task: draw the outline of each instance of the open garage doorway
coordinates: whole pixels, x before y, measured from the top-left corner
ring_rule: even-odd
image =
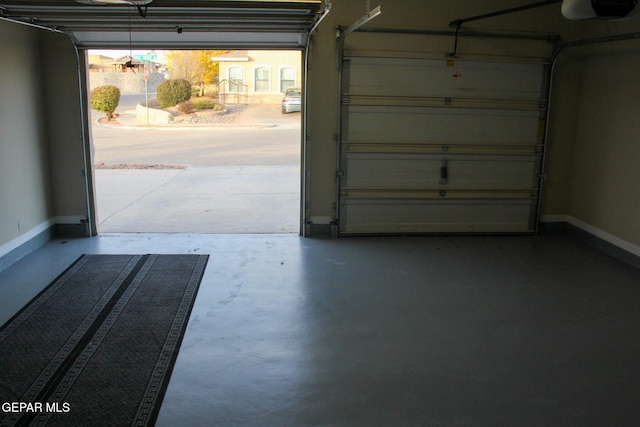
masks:
[[[107,120],[104,112],[91,109],[93,152],[98,229],[100,233],[121,232],[212,233],[296,233],[300,232],[301,154],[301,112],[295,107],[283,110],[282,100],[288,89],[302,87],[302,54],[300,50],[277,51],[268,50],[216,51],[169,51],[89,50],[88,55],[90,89],[112,85],[119,88],[121,95],[113,120]],[[172,106],[161,105],[158,99],[158,85],[185,79],[191,84],[191,99]],[[204,56],[216,64],[215,75],[195,70]]]

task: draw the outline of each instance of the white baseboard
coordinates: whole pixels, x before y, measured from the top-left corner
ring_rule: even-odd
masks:
[[[37,225],[30,230],[14,239],[0,246],[0,258],[5,256],[48,230],[53,226],[59,224],[79,224],[86,221],[85,217],[81,216],[57,216],[49,219]]]
[[[25,233],[5,244],[0,247],[0,257],[4,256],[28,242],[42,233],[46,231],[55,224],[54,220],[53,218],[43,222]]]
[[[75,224],[86,223],[86,218],[87,217],[75,215],[77,216],[59,216],[55,217],[52,219],[55,224]]]
[[[541,218],[541,222],[546,223],[559,223],[557,222],[567,223],[592,235],[621,249],[634,255],[640,258],[640,246],[634,244],[611,234],[605,231],[580,220],[569,215],[543,215]]]

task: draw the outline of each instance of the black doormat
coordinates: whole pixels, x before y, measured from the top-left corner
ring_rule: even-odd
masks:
[[[78,426],[142,426],[154,424],[174,365],[196,294],[208,260],[208,255],[83,255],[70,267],[0,329],[0,426],[23,425]]]

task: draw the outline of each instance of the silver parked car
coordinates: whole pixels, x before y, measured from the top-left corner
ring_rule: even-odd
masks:
[[[292,112],[301,112],[301,89],[297,88],[289,88],[286,92],[282,100],[282,113],[285,114]]]

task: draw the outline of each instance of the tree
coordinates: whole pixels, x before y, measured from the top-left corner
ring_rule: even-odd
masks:
[[[167,54],[168,68],[173,79],[183,79],[188,80],[193,86],[200,86],[200,95],[204,95],[204,89],[205,85],[215,83],[219,72],[219,62],[214,62],[212,58],[230,52],[225,50],[220,51],[216,50],[200,50],[196,51],[171,51]]]
[[[106,113],[107,120],[112,120],[114,117],[114,113],[119,103],[120,95],[120,91],[118,87],[110,85],[105,85],[94,88],[90,93],[91,103],[92,109]]]
[[[198,82],[203,71],[199,58],[198,51],[192,51],[170,51],[167,55],[167,66],[171,79],[183,79],[188,81],[193,84]]]
[[[204,83],[209,84],[216,82],[216,79],[219,75],[219,62],[215,61],[215,57],[223,55],[231,51],[225,50],[208,50],[206,51],[200,51],[200,61],[202,64],[206,64],[205,68],[205,72],[203,75],[204,79]]]

